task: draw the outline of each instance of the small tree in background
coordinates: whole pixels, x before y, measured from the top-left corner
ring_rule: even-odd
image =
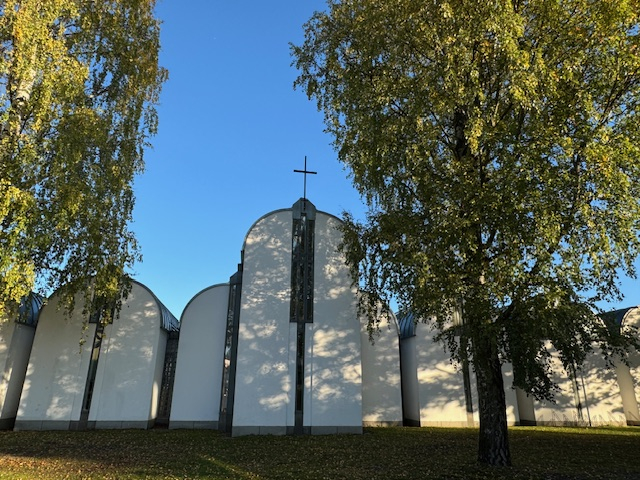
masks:
[[[328,0],[328,11],[316,13],[305,26],[305,43],[291,47],[300,75],[295,84],[316,100],[341,159],[370,208],[364,223],[347,216],[346,251],[366,290],[381,296],[396,296],[401,306],[426,319],[435,314],[442,338],[452,340],[454,333],[446,323],[458,301],[463,305],[465,352],[451,342],[454,357],[469,356],[477,375],[480,424],[478,461],[493,465],[510,465],[501,362],[512,361],[515,369],[514,384],[539,397],[547,397],[552,389],[545,338],[552,342],[566,366],[581,363],[594,341],[606,340],[606,330],[589,307],[592,301],[618,297],[617,272],[635,275],[633,263],[639,250],[640,202],[640,1],[511,1]],[[630,340],[623,334],[612,345],[623,349]]]

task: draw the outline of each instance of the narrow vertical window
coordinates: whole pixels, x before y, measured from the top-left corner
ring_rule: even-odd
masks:
[[[90,360],[82,407],[82,411],[88,414],[91,404],[95,383],[98,363],[102,341],[104,334],[104,326],[101,322],[97,322]]]
[[[309,201],[302,199],[294,205],[292,241],[292,258],[290,322],[313,323],[314,281],[314,245],[315,223],[315,208]]]
[[[293,205],[291,280],[290,322],[296,323],[296,361],[295,384],[295,415],[294,434],[303,434],[304,403],[305,339],[307,323],[313,323],[314,279],[314,242],[316,209],[309,201],[303,198]]]
[[[156,423],[162,425],[168,425],[170,416],[171,407],[176,366],[179,341],[179,331],[172,331],[167,333],[168,336],[165,353],[165,358],[158,405],[158,411]]]
[[[85,387],[83,398],[79,423],[77,427],[85,430],[88,426],[88,418],[94,391],[99,359],[103,340],[106,320],[108,317],[108,323],[111,323],[116,313],[114,307],[111,308],[111,316],[107,317],[105,314],[108,307],[103,306],[90,315],[89,320],[89,324],[96,324],[96,328],[94,336]]]
[[[231,433],[233,413],[233,407],[235,391],[235,381],[237,349],[241,294],[242,278],[242,273],[240,268],[237,273],[230,278],[230,285],[225,340],[223,369],[219,420],[218,429],[227,433]]]

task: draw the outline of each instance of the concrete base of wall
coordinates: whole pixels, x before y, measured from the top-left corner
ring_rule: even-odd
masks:
[[[168,429],[209,429],[218,430],[218,421],[172,421],[170,420]]]
[[[155,424],[155,420],[141,421],[105,421],[89,422],[94,424],[93,428],[98,429],[148,429],[152,428]]]
[[[458,428],[476,428],[479,426],[479,422],[475,422],[471,425],[466,421],[421,421],[420,424],[421,427],[435,427]]]
[[[420,427],[421,425],[420,421],[418,420],[406,418],[403,421],[403,425],[409,427]]]
[[[15,421],[14,430],[80,430],[107,429],[151,429],[154,425],[154,420],[144,421],[90,421],[84,426],[78,421],[66,421],[44,420],[40,421],[20,420]]]
[[[1,418],[0,421],[0,430],[12,430],[14,427],[16,420],[15,416],[12,418]]]
[[[516,422],[516,425],[519,426],[536,426],[538,421],[532,420],[521,419],[520,421]]]
[[[294,432],[294,426],[285,427],[269,426],[234,426],[232,429],[232,436],[259,435],[292,435]],[[323,435],[346,434],[362,434],[363,430],[362,426],[316,426],[308,427],[303,427],[303,434],[308,435]]]
[[[403,426],[403,422],[401,421],[363,421],[363,427],[396,427]]]
[[[21,430],[70,430],[71,421],[58,420],[60,421],[50,420],[16,420],[14,427],[14,430],[18,431]]]

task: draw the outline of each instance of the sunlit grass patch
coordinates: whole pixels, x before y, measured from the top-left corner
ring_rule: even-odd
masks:
[[[419,428],[370,428],[362,435],[294,436],[253,436],[230,438],[213,431],[167,430],[136,431],[38,432],[0,432],[0,479],[292,479],[449,479],[511,478],[560,480],[577,479],[640,479],[640,428],[594,428],[517,427],[509,430],[514,466],[509,468],[488,468],[476,464],[477,429]]]

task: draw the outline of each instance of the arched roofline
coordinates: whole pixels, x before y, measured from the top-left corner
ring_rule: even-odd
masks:
[[[18,308],[18,314],[15,321],[17,323],[30,326],[36,328],[40,314],[46,302],[46,298],[36,292],[32,292],[22,299]]]
[[[404,315],[400,318],[396,314],[396,318],[398,318],[398,326],[400,339],[410,338],[416,336],[416,332],[418,320],[413,312],[409,312]]]
[[[138,285],[148,292],[152,298],[153,298],[157,305],[161,315],[161,322],[160,327],[168,332],[175,331],[179,331],[179,321],[170,311],[158,298],[152,290],[144,284],[132,278],[127,276],[127,280]],[[48,298],[51,299],[56,296],[62,287],[60,287],[53,292]],[[40,312],[43,311],[41,307]]]
[[[613,328],[620,329],[624,325],[627,318],[632,311],[638,308],[637,306],[633,306],[608,312],[605,312],[598,315],[604,322],[609,328]]]
[[[179,331],[180,327],[179,320],[171,312],[158,298],[152,290],[144,284],[134,279],[130,278],[129,279],[132,283],[136,283],[148,292],[156,302],[161,313],[161,328],[168,332]]]
[[[395,326],[397,336],[400,336],[400,325],[398,317],[396,313],[392,310],[390,306],[387,302],[383,302],[379,296],[377,300],[380,310],[380,315],[383,316],[385,311],[387,315],[388,313],[389,322]],[[359,300],[373,295],[371,293],[365,290],[358,288],[357,293]],[[366,311],[362,313],[366,315]]]
[[[633,311],[639,308],[637,307],[639,306],[635,306],[627,308],[626,308],[621,320],[621,325],[627,324],[626,323],[628,318],[632,312]]]
[[[186,305],[181,313],[180,322],[181,324],[185,313],[191,304],[191,303],[195,301],[195,299],[205,292],[219,287],[227,286],[231,285],[227,282],[225,283],[220,283],[209,286],[201,290],[192,297]]]
[[[267,213],[263,215],[255,221],[247,231],[246,235],[245,235],[242,247],[242,252],[245,249],[247,240],[251,232],[260,222],[273,215],[284,212],[293,212],[293,207],[288,208],[284,208],[275,210]],[[337,216],[330,213],[319,210],[316,210],[316,215],[322,214],[335,219],[341,223],[345,222]],[[308,198],[307,201],[314,205]],[[303,199],[301,197],[298,201]]]

